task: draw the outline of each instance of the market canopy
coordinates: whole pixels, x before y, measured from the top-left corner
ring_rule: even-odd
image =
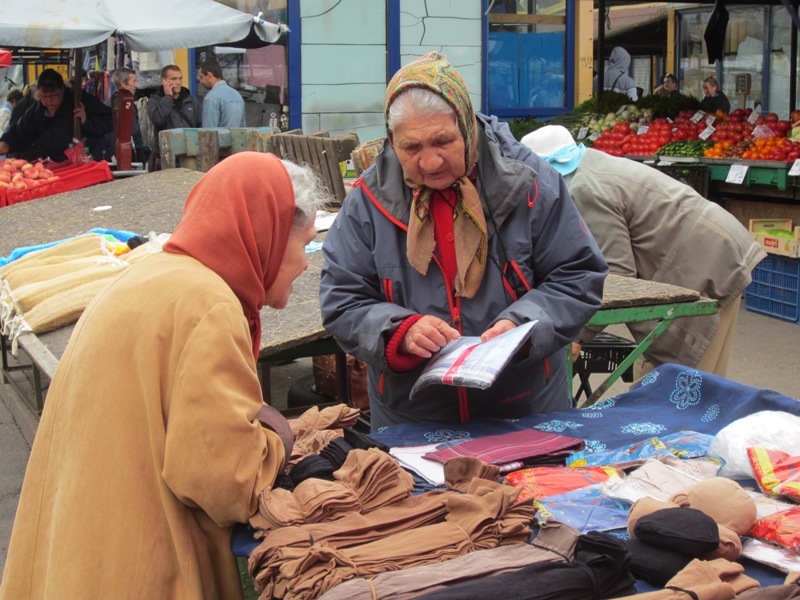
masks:
[[[105,42],[111,35],[122,39],[127,50],[148,52],[215,45],[255,48],[276,42],[286,29],[285,25],[274,24],[210,0],[61,0],[25,0],[14,5],[13,10],[4,11],[0,24],[0,40],[6,47],[29,48],[86,48]]]

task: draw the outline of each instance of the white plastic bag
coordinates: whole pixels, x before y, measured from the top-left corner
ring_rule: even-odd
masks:
[[[747,447],[761,447],[796,454],[800,444],[800,417],[783,411],[761,411],[735,421],[719,431],[710,444],[709,454],[722,457],[726,462],[718,475],[731,478],[755,478],[746,451]]]

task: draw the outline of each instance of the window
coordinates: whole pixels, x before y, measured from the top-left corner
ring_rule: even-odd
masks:
[[[566,2],[562,0],[493,1],[489,17],[489,27],[487,57],[488,67],[488,102],[489,112],[501,115],[511,109],[530,109],[529,114],[544,114],[562,112],[566,105]]]

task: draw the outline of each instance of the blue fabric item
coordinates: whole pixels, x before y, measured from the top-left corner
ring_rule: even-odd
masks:
[[[573,144],[560,149],[552,154],[541,157],[553,166],[562,176],[566,176],[576,170],[579,165],[584,153],[586,150],[585,144]]]
[[[4,266],[9,263],[22,257],[31,252],[48,248],[80,236],[74,236],[72,237],[37,245],[19,247],[14,250],[6,257],[0,257],[0,267]],[[122,242],[126,242],[137,234],[128,231],[120,230],[115,230],[99,228],[94,228],[80,235],[85,235],[85,233],[97,233],[101,235],[111,235],[118,240]]]
[[[202,110],[202,124],[204,128],[225,127],[245,127],[245,107],[243,98],[238,91],[227,85],[225,81],[220,81],[203,97]]]
[[[652,371],[629,392],[605,399],[588,408],[538,414],[512,420],[482,419],[460,424],[410,424],[394,425],[372,433],[373,437],[391,447],[420,445],[510,432],[531,427],[585,439],[587,455],[625,447],[654,436],[662,437],[681,431],[691,431],[714,435],[721,429],[734,421],[759,411],[778,410],[800,415],[800,402],[773,391],[753,388],[715,375],[673,364],[666,364]]]

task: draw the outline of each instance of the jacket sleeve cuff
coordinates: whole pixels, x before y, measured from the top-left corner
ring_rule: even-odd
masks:
[[[426,359],[423,357],[401,352],[400,347],[402,341],[410,327],[422,318],[422,315],[417,314],[409,317],[403,321],[388,341],[385,354],[388,366],[392,371],[400,373],[408,371],[416,367]]]

